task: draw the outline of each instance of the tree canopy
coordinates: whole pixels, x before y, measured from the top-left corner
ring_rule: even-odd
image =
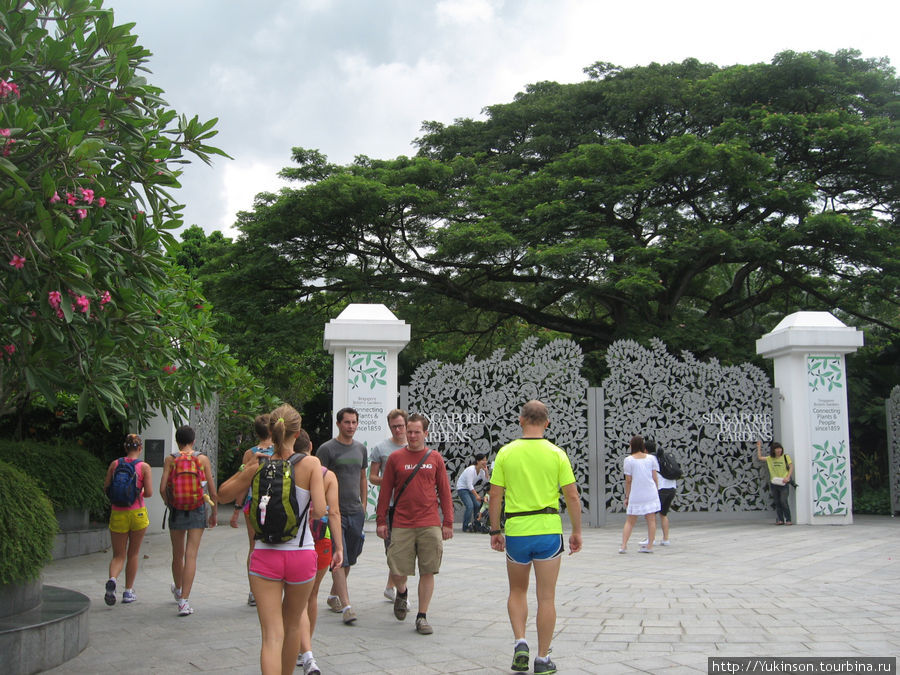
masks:
[[[3,254],[0,289],[0,415],[14,412],[38,393],[52,403],[60,391],[74,392],[78,397],[78,418],[95,411],[107,425],[110,413],[121,419],[144,421],[154,408],[178,414],[182,405],[207,401],[217,390],[254,406],[261,392],[212,332],[210,311],[197,283],[167,258],[166,248],[176,243],[169,230],[181,227],[180,208],[170,191],[179,187],[180,166],[191,156],[208,162],[223,151],[206,144],[215,134],[215,120],[189,119],[168,108],[161,91],[140,75],[150,54],[130,31],[134,24],[118,25],[100,0],[32,1],[0,0],[0,248]]]
[[[253,211],[239,215],[241,256],[252,256],[261,290],[282,301],[328,296],[355,300],[376,297],[400,310],[413,303],[431,327],[479,330],[513,321],[573,336],[590,352],[623,337],[659,336],[674,347],[723,356],[753,354],[752,342],[787,312],[820,308],[895,338],[900,330],[898,228],[898,81],[890,64],[845,50],[836,54],[783,52],[768,63],[722,67],[695,61],[624,68],[598,62],[586,70],[589,79],[575,84],[535,83],[509,103],[486,107],[483,119],[425,123],[416,156],[382,160],[360,157],[347,166],[332,165],[319,151],[294,148],[294,165],[281,172],[301,185],[258,197]]]

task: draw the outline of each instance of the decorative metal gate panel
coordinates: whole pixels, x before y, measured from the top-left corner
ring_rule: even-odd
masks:
[[[886,400],[887,429],[889,457],[889,467],[891,510],[892,515],[900,511],[900,384],[892,389],[890,398]]]

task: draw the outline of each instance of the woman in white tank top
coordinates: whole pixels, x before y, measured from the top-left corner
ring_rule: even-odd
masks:
[[[260,662],[263,675],[293,672],[301,642],[301,615],[307,603],[316,573],[317,552],[308,525],[310,518],[321,518],[327,510],[320,461],[314,457],[306,457],[294,464],[294,490],[302,517],[296,534],[288,541],[275,544],[256,543],[250,561],[250,585],[256,601],[262,636]],[[272,460],[289,460],[294,453],[293,446],[301,427],[301,416],[290,405],[282,405],[270,414],[270,428],[275,449]],[[250,488],[259,465],[259,457],[255,456],[219,488],[218,499],[223,503],[233,502]]]

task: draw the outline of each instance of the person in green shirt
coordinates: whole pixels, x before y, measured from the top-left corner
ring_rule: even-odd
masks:
[[[779,443],[774,441],[770,444],[770,454],[765,457],[762,453],[761,441],[757,440],[757,459],[766,463],[770,478],[770,489],[775,502],[776,516],[776,525],[792,525],[789,501],[789,486],[793,473],[793,464],[789,456],[785,454],[783,446]]]
[[[538,655],[534,660],[533,673],[543,675],[558,672],[548,653],[556,621],[555,590],[564,548],[562,522],[558,511],[560,487],[563,492],[572,528],[569,538],[570,555],[582,549],[581,501],[570,462],[565,452],[542,437],[549,424],[548,408],[541,401],[531,400],[523,406],[518,420],[523,432],[522,437],[507,444],[498,453],[492,472],[489,504],[491,545],[494,550],[506,552],[509,587],[508,612],[515,639],[512,671],[528,671],[529,651],[525,636],[528,611],[527,594],[532,565],[535,573],[537,604]],[[505,496],[506,536],[500,529],[500,510]]]

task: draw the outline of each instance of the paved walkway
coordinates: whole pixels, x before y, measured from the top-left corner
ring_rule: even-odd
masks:
[[[766,517],[756,521],[679,523],[675,513],[670,546],[648,556],[636,553],[642,529],[636,528],[626,556],[617,553],[622,521],[586,532],[583,552],[564,559],[557,596],[558,617],[552,655],[561,673],[706,673],[709,656],[855,656],[892,657],[900,654],[900,519],[860,516],[852,526],[774,527]],[[247,583],[244,571],[246,532],[229,528],[226,510],[220,527],[204,536],[192,602],[196,613],[180,619],[168,590],[171,579],[169,535],[152,526],[143,546],[144,559],[136,587],[138,603],[108,607],[101,600],[109,556],[108,552],[54,562],[45,570],[44,582],[78,590],[91,597],[89,646],[76,658],[50,673],[121,673],[192,672],[242,674],[258,672],[259,630],[255,609],[246,606]],[[513,643],[505,607],[506,583],[503,555],[490,550],[487,535],[457,533],[445,548],[444,562],[428,617],[436,633],[424,637],[414,632],[414,613],[403,623],[394,620],[390,604],[381,597],[386,573],[382,543],[370,531],[365,551],[350,577],[351,600],[359,618],[356,626],[345,626],[324,605],[327,578],[320,596],[320,618],[313,644],[318,663],[326,675],[465,673],[508,673]],[[532,588],[528,637],[534,651],[536,644]]]

